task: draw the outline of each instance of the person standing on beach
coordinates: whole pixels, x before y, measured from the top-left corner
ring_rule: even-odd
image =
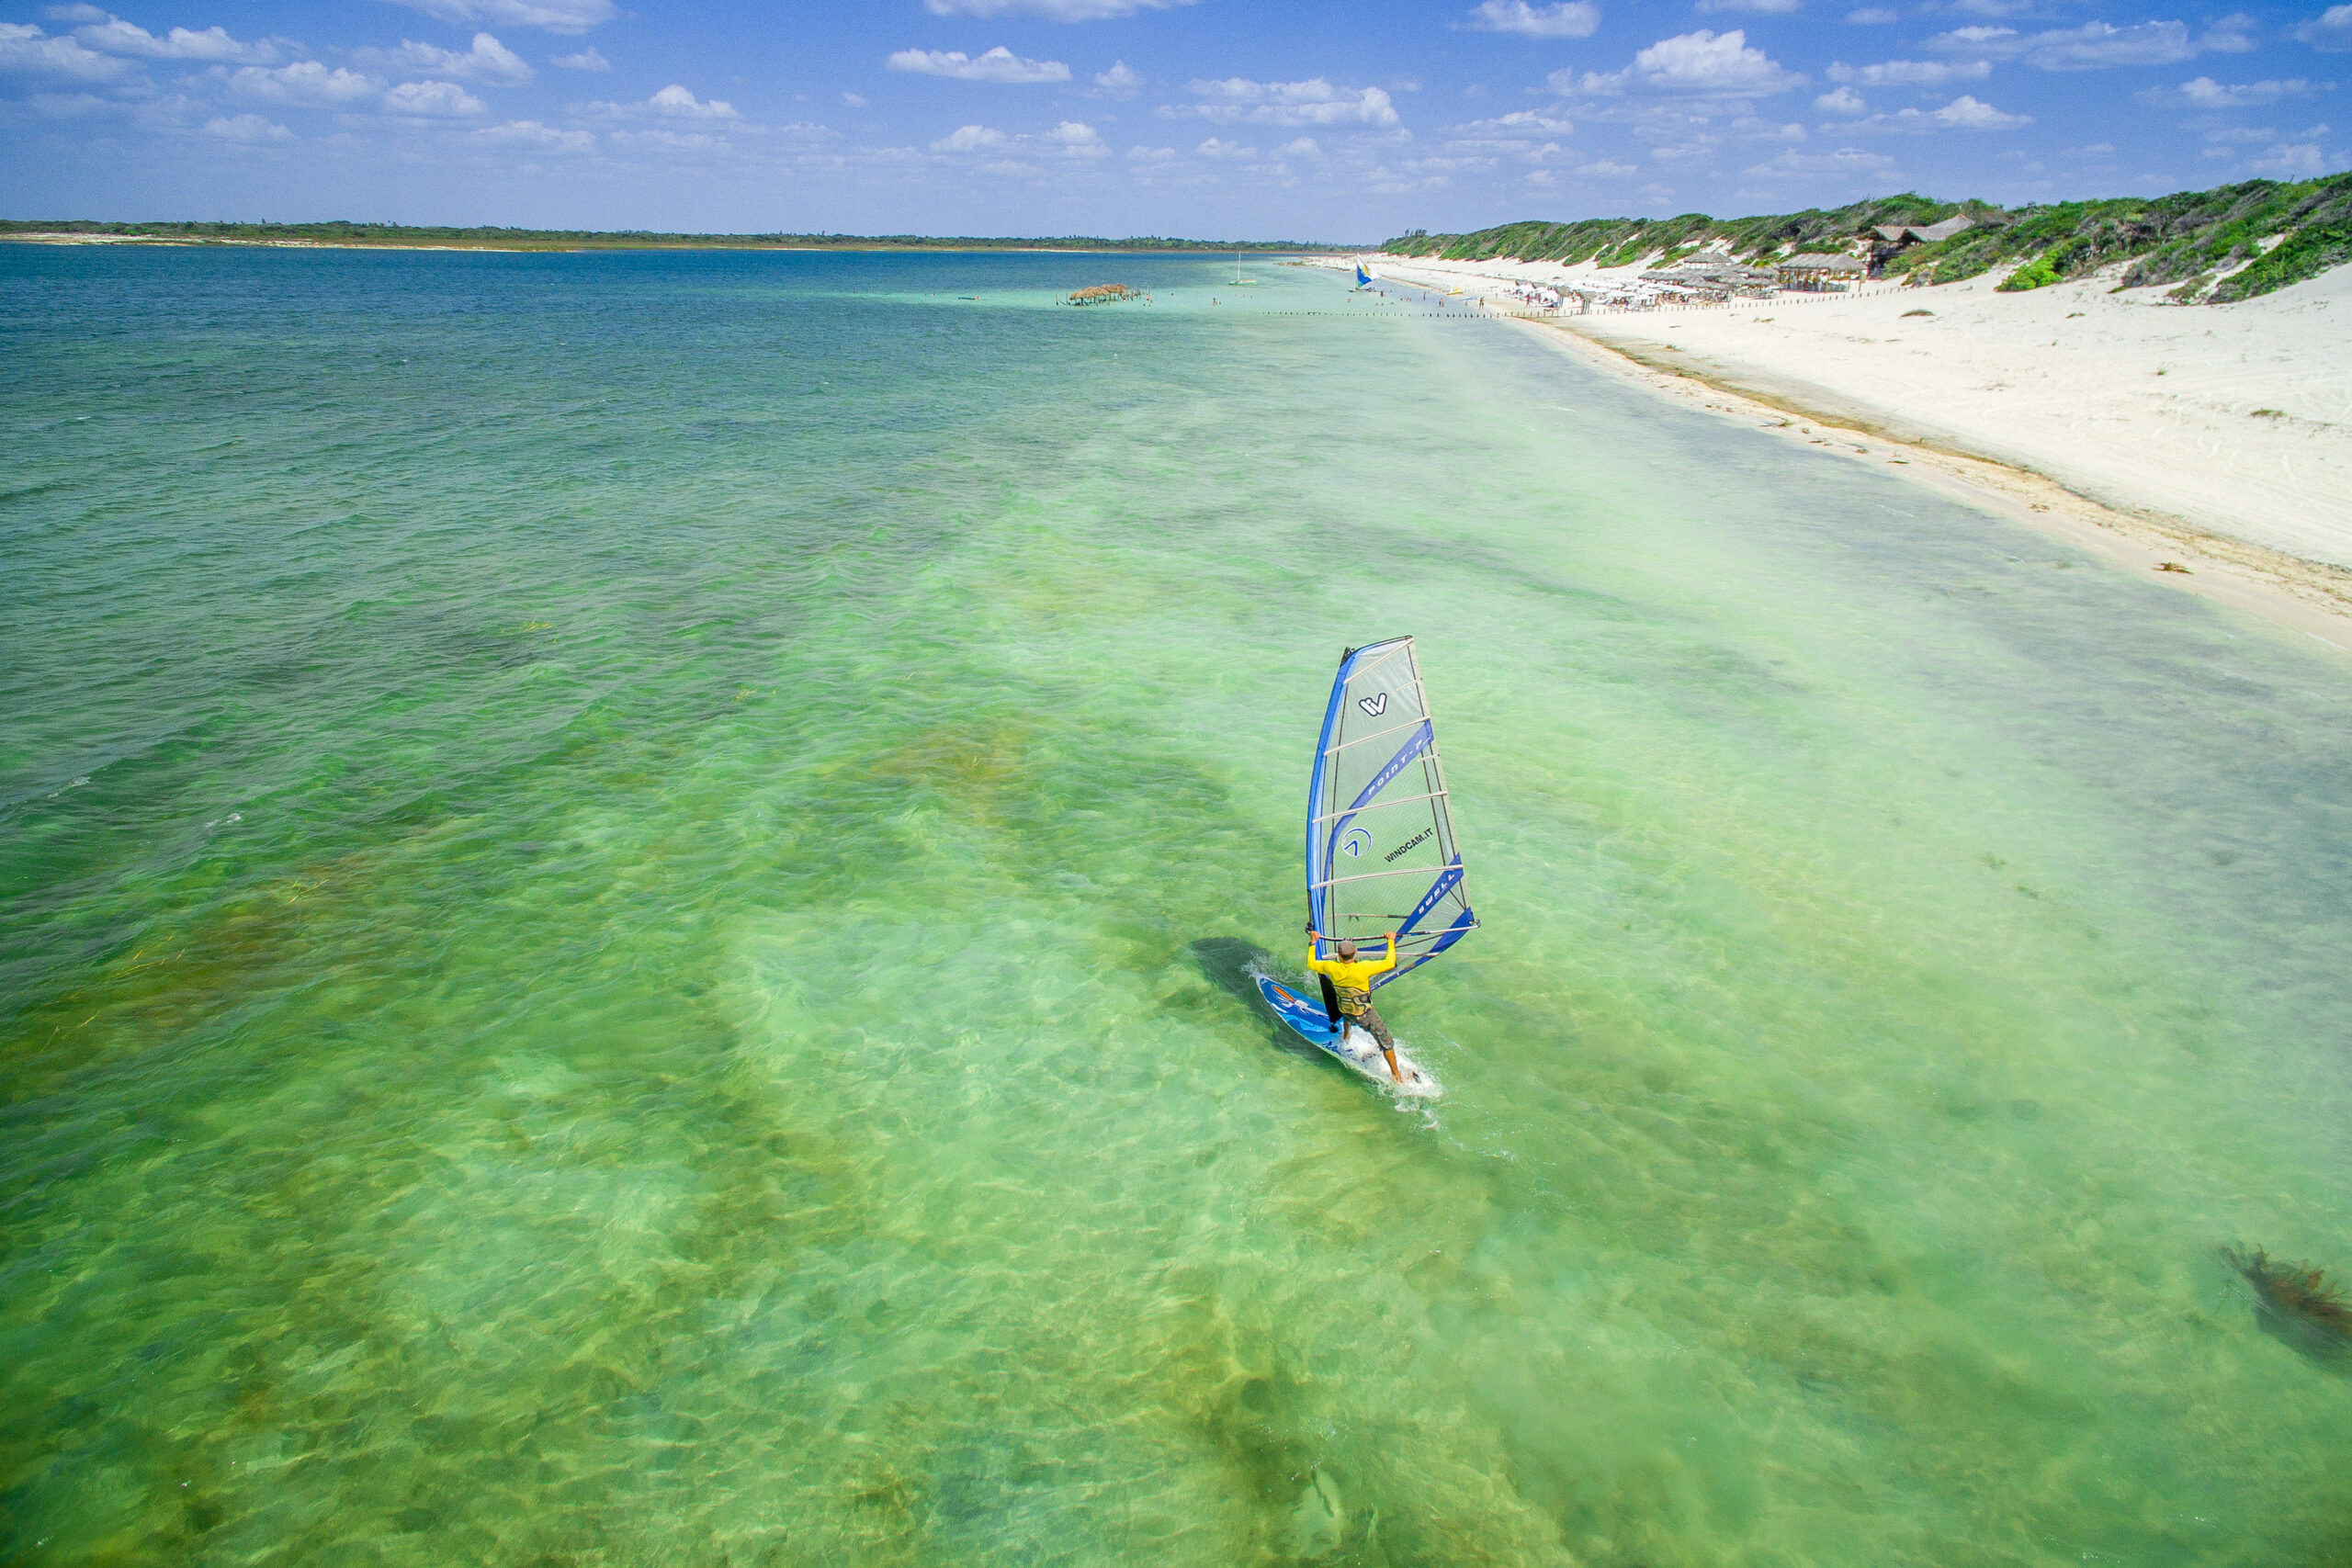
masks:
[[[1305,928],[1310,939],[1307,968],[1330,980],[1341,1016],[1340,1038],[1350,1024],[1363,1029],[1379,1045],[1396,1082],[1403,1082],[1391,1034],[1370,1000],[1372,977],[1396,968],[1396,932],[1385,936],[1386,951],[1384,959],[1359,961],[1357,943],[1344,938],[1337,942],[1335,960],[1318,957],[1319,936],[1310,920]]]

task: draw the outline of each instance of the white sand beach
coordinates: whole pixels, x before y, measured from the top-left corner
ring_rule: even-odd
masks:
[[[2352,606],[2352,266],[2253,300],[2226,306],[2172,306],[2160,288],[2115,293],[2111,278],[2095,277],[2023,293],[1996,293],[1999,273],[1937,288],[1871,285],[1867,291],[1556,317],[1557,325],[1623,368],[1671,373],[1686,391],[1741,418],[1783,410],[1880,440],[1879,460],[1891,460],[1889,442],[1954,461],[1912,463],[1923,480],[1966,479],[2052,523],[2097,524],[2139,543],[2135,556],[2199,556],[2192,569],[2261,580],[2342,619]],[[1478,294],[1482,284],[1589,281],[1591,267],[1382,257],[1371,264],[1379,277]],[[2030,482],[2038,476],[2086,504],[2055,505]],[[1988,464],[2018,471],[2011,480],[1986,473]]]

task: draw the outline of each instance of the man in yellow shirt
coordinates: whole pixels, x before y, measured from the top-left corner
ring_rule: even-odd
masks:
[[[1342,1018],[1340,1036],[1343,1042],[1347,1024],[1362,1028],[1379,1043],[1396,1081],[1403,1083],[1391,1034],[1370,1000],[1372,977],[1394,969],[1397,963],[1396,932],[1387,933],[1385,956],[1378,961],[1359,961],[1357,945],[1345,938],[1338,942],[1335,960],[1318,957],[1319,936],[1310,921],[1306,928],[1310,938],[1307,968],[1330,979]]]

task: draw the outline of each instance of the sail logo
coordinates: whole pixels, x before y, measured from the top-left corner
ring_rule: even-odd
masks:
[[[1358,698],[1358,705],[1369,716],[1376,717],[1384,715],[1389,694],[1384,690],[1373,696]]]
[[[1433,826],[1422,829],[1415,837],[1385,856],[1384,860],[1391,863],[1431,837],[1435,829]]]
[[[1366,830],[1357,827],[1350,831],[1340,845],[1341,851],[1351,858],[1360,858],[1370,845],[1370,836]]]

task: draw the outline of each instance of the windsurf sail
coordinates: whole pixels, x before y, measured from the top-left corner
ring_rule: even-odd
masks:
[[[1369,286],[1373,278],[1360,260],[1355,265],[1356,287],[1360,288]]]
[[[1376,987],[1427,962],[1476,927],[1450,816],[1444,774],[1411,637],[1398,637],[1349,651],[1339,666],[1318,739],[1307,809],[1306,874],[1309,907],[1315,929],[1331,942],[1345,937],[1363,943],[1398,932],[1398,966],[1374,980]]]

